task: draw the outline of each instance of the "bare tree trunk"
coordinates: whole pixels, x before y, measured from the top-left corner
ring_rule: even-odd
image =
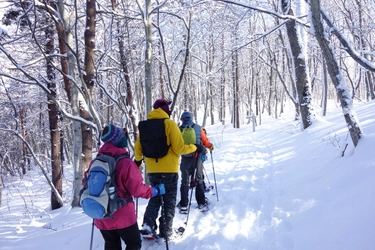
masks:
[[[145,8],[144,18],[145,32],[145,80],[144,78],[145,83],[146,105],[146,116],[149,111],[151,111],[152,101],[152,27],[151,6],[151,0],[145,0],[146,5]]]
[[[165,85],[163,73],[163,65],[162,61],[159,61],[159,76],[160,90],[162,98],[165,98]],[[159,47],[158,54],[159,52],[159,57],[162,58],[162,54],[163,52],[161,42],[159,39],[159,44],[158,49]]]
[[[261,103],[261,97],[259,81],[256,80],[256,84],[255,89],[256,87],[256,94],[255,92],[256,98],[255,102],[256,110],[256,116],[259,117],[259,125],[263,124],[262,123],[261,106],[260,101]],[[258,74],[257,72],[257,76],[258,78]]]
[[[207,93],[208,95],[210,120],[211,124],[214,124],[214,115],[213,108],[214,110],[213,85],[213,81],[212,77],[209,77],[208,80]],[[212,71],[213,71],[215,46],[214,39],[212,34],[210,34],[209,37],[209,44],[210,44],[208,52],[209,52],[208,59],[208,72],[211,76]],[[202,126],[205,126],[206,122],[206,120],[204,120],[204,125]]]
[[[186,45],[183,58],[184,58],[183,64],[180,72],[178,80],[177,87],[174,93],[171,109],[173,112],[174,107],[175,107],[179,92],[183,83],[183,79],[185,79],[185,74],[186,68],[188,64],[190,55],[190,50],[191,24],[192,14],[190,11],[189,16],[189,18],[186,24],[187,34],[183,36],[185,41],[186,41]],[[199,100],[195,100],[195,104],[199,103]],[[196,110],[195,109],[192,113],[197,114]]]
[[[224,126],[225,123],[225,111],[226,107],[225,96],[225,79],[226,79],[225,75],[225,71],[223,67],[222,68],[220,72],[221,73],[220,92],[220,102],[219,115],[219,119]],[[224,50],[224,33],[222,33],[221,51],[222,53],[222,60],[223,62],[225,57]]]
[[[277,109],[278,103],[277,88],[276,81],[274,84],[275,91],[274,89],[274,95],[275,101],[274,106],[275,112],[274,110],[275,114],[275,119],[278,119],[278,113]]]
[[[268,108],[267,106],[268,115],[271,116],[272,114],[272,101],[273,97],[275,94],[275,86],[273,84],[273,71],[271,67],[268,78],[269,87],[268,100]],[[272,66],[272,63],[273,59],[272,58],[270,63]]]
[[[74,175],[73,190],[73,197],[71,205],[74,207],[79,206],[79,192],[82,187],[82,183],[83,173],[85,169],[83,164],[81,154],[82,156],[82,141],[81,124],[76,121],[72,121],[72,132],[74,140],[72,144],[73,158]],[[72,98],[71,104],[72,108],[72,113],[79,117],[79,93],[78,88],[74,86],[71,90]]]
[[[91,93],[95,82],[96,73],[95,68],[95,43],[96,13],[96,0],[87,0],[86,5],[86,28],[84,33],[85,47],[85,54],[84,65],[85,73],[83,77],[85,86],[83,91],[85,96],[85,100],[90,100]],[[92,148],[93,142],[92,133],[92,129],[88,124],[81,123],[82,143],[82,165],[85,170],[88,166],[92,159]],[[93,120],[88,109],[86,102],[81,101],[79,105],[80,111],[80,117],[88,121],[92,121]]]
[[[0,208],[2,205],[2,198],[3,182],[3,177],[2,179],[3,173],[3,164],[1,164],[0,169]]]
[[[60,151],[60,144],[59,117],[58,109],[55,103],[48,97],[49,128],[50,130],[51,158],[52,178],[52,182],[61,197],[62,194],[62,167]],[[46,62],[47,72],[47,80],[48,78],[47,88],[49,89],[51,96],[56,97],[56,82],[55,69],[53,64],[52,57],[49,57]],[[55,49],[54,40],[54,27],[49,19],[46,18],[46,22],[47,26],[45,32],[46,37],[45,41],[46,41],[45,47],[47,55],[53,54]],[[51,190],[51,206],[52,210],[57,209],[63,206],[60,202],[54,191],[55,190]]]
[[[359,22],[359,28],[360,34],[358,35],[359,39],[360,51],[364,51],[371,50],[371,47],[366,45],[368,42],[364,36],[363,29],[364,29],[363,25],[364,19],[362,15],[363,11],[364,12],[361,1],[360,0],[356,0],[356,2],[358,6],[358,12],[359,18],[358,16]],[[372,72],[368,71],[364,72],[365,79],[366,99],[369,100],[373,100],[375,99],[375,95],[372,82]],[[368,60],[369,60],[369,55],[365,53],[364,57]]]
[[[232,71],[233,91],[233,106],[232,115],[233,126],[234,128],[238,128],[240,127],[239,122],[239,97],[238,88],[239,90],[238,81],[238,58],[238,54],[237,50],[233,52],[232,57]]]
[[[61,19],[57,19],[56,27],[58,35],[60,54],[65,55],[66,53],[67,57],[61,57],[60,61],[62,72],[66,75],[63,75],[64,87],[67,97],[71,105],[73,116],[80,116],[78,102],[80,93],[75,85],[72,85],[67,75],[69,75],[71,79],[76,79],[75,70],[75,57],[72,52],[73,44],[70,21],[71,20],[66,14],[63,0],[58,0],[56,8]],[[81,181],[83,177],[82,156],[82,141],[81,124],[77,121],[72,121],[72,131],[74,140],[65,140],[71,143],[73,159],[72,164],[74,168],[73,194],[71,205],[74,207],[79,206],[79,192],[82,186]],[[77,25],[73,26],[77,28]],[[70,49],[67,49],[69,45]],[[61,147],[63,147],[62,143]]]
[[[26,122],[24,118],[26,117],[26,109],[23,107],[21,107],[19,112],[20,118],[20,125],[22,133],[23,139],[24,137],[26,141],[27,139],[27,135]],[[27,158],[28,153],[28,149],[27,149],[26,145],[23,144],[22,149],[22,155],[23,159],[21,167],[22,169],[22,174],[26,174],[26,167],[28,160],[28,156]],[[30,169],[30,166],[28,166],[28,169]]]
[[[64,88],[69,102],[71,101],[71,87],[69,79],[66,75],[69,75],[69,70],[68,59],[65,57],[60,57],[60,61],[61,69],[64,74],[63,75]],[[57,19],[56,22],[56,30],[57,30],[59,46],[60,54],[65,55],[67,54],[67,47],[65,43],[66,40],[64,26],[61,19]],[[63,166],[64,160],[64,130],[62,126],[60,129],[60,151],[61,149],[60,155],[62,164]],[[52,7],[57,11],[61,10],[57,7],[59,6],[54,3],[53,2]],[[60,0],[57,4],[60,4],[62,9],[64,9],[63,3]],[[61,126],[62,124],[63,116],[59,113],[59,116],[61,120]],[[60,14],[63,14],[60,16],[64,16],[64,12]],[[62,167],[62,171],[63,173],[63,169]]]
[[[212,90],[212,86],[211,77],[210,77],[206,77],[204,81],[205,85],[204,104],[204,111],[202,125],[203,127],[206,126],[207,114],[209,112],[211,119],[211,124],[213,124],[213,111],[212,113],[213,106],[212,95],[213,97]],[[213,67],[213,50],[214,44],[212,40],[212,36],[210,33],[208,40],[208,47],[206,50],[206,62],[205,72],[206,76],[209,76],[211,74]],[[208,107],[210,107],[209,109],[208,111]]]
[[[344,115],[345,120],[347,124],[351,138],[355,147],[356,147],[361,137],[362,133],[357,120],[355,112],[352,107],[353,103],[351,96],[346,84],[340,68],[331,47],[329,42],[326,37],[322,22],[321,14],[320,1],[318,0],[311,0],[310,3],[312,22],[314,27],[315,35],[327,64],[328,72],[335,87]]]
[[[327,68],[327,66],[324,57],[322,59],[323,64],[322,62],[323,68],[322,66],[323,74],[323,85],[322,102],[322,115],[325,116],[326,116],[327,108],[327,101],[328,85]]]
[[[203,114],[203,118],[202,125],[203,127],[206,126],[207,111],[209,102],[209,84],[210,86],[209,80],[205,79],[204,82],[205,80],[205,87],[206,85],[204,96],[204,101],[203,105],[204,107]],[[197,116],[196,112],[195,115],[196,116]]]
[[[373,100],[375,99],[374,84],[374,74],[372,72],[366,71],[365,74],[366,92],[366,98],[368,101]]]
[[[306,61],[302,48],[303,44],[301,40],[302,35],[298,36],[297,25],[296,21],[291,20],[286,23],[286,28],[292,56],[292,66],[294,70],[296,82],[298,98],[298,102],[300,109],[301,118],[303,130],[307,128],[312,124],[313,118],[313,114],[312,110],[310,86],[309,80],[307,72]],[[293,16],[294,14],[292,9],[290,0],[282,0],[283,13]]]
[[[152,103],[152,28],[151,5],[151,0],[145,0],[145,9],[143,12],[141,5],[138,0],[137,3],[141,13],[143,20],[145,31],[145,70],[144,79],[145,101],[145,110],[144,117],[147,117],[147,114],[151,111]],[[144,177],[145,183],[149,184],[148,176],[146,171],[144,171]]]
[[[120,62],[124,73],[124,77],[126,86],[126,106],[131,108],[127,109],[129,114],[131,131],[134,131],[134,142],[135,142],[137,135],[137,129],[136,118],[133,112],[135,108],[134,102],[133,99],[133,93],[131,87],[131,83],[128,65],[130,60],[128,60],[130,52],[130,51],[125,48],[124,41],[124,36],[121,30],[122,25],[121,20],[123,19],[117,19],[116,23],[117,27],[117,33],[119,48],[120,58]],[[112,9],[116,11],[116,0],[111,0],[112,5]],[[126,123],[125,126],[127,125]]]
[[[165,93],[165,83],[163,73],[163,63],[160,59],[159,62],[159,79],[160,87],[161,97],[165,99],[166,98]],[[164,45],[162,39],[159,39],[158,44],[158,53],[160,58],[164,58],[162,57],[165,56],[163,46]],[[160,16],[159,9],[158,7],[157,18],[157,26],[160,27]],[[169,82],[169,77],[167,81]],[[161,38],[163,37],[161,36],[160,36]],[[160,33],[160,30],[159,31]]]

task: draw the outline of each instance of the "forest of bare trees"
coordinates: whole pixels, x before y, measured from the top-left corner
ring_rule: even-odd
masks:
[[[211,0],[207,1],[179,0],[137,0],[133,1],[113,0],[49,0],[34,1],[7,0],[0,3],[1,24],[0,29],[0,136],[1,181],[7,175],[21,176],[31,169],[39,166],[51,187],[51,209],[62,207],[62,177],[65,164],[74,165],[74,192],[71,205],[78,206],[82,175],[98,148],[98,136],[102,127],[109,123],[128,128],[131,147],[137,135],[137,121],[145,119],[155,98],[172,99],[173,119],[177,120],[183,110],[204,113],[203,125],[230,121],[237,129],[253,114],[256,118],[257,125],[261,124],[263,116],[279,117],[287,106],[295,109],[295,119],[300,121],[302,131],[312,125],[316,115],[325,115],[328,101],[343,109],[343,119],[354,145],[358,144],[362,133],[356,117],[353,102],[367,102],[374,99],[375,67],[373,63],[375,55],[375,4],[373,0],[281,0],[247,1]]]

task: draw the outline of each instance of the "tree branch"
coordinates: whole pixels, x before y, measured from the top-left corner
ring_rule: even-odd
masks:
[[[56,196],[59,203],[63,206],[63,202],[62,198],[56,188],[53,184],[48,176],[48,174],[41,163],[36,156],[33,150],[29,144],[17,131],[9,129],[1,128],[0,129],[2,131],[10,132],[15,135],[20,139],[22,140],[25,145],[26,145],[33,157],[33,158],[41,170],[52,190]]]

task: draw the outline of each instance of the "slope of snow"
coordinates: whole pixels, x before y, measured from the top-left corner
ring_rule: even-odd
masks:
[[[183,238],[169,243],[169,249],[211,249],[225,250],[238,249],[279,250],[283,249],[320,250],[370,250],[375,249],[374,231],[375,219],[375,159],[374,155],[375,135],[375,102],[363,104],[356,104],[356,111],[364,134],[357,148],[353,147],[341,110],[334,109],[325,117],[318,117],[311,128],[301,132],[297,123],[293,121],[293,114],[284,114],[277,120],[263,115],[261,123],[253,133],[251,124],[244,125],[239,129],[234,129],[231,124],[225,125],[218,124],[207,126],[208,136],[215,146],[212,156],[205,164],[207,183],[217,186],[216,195],[206,194],[211,203],[209,212],[201,213],[195,209],[196,203],[194,197],[187,225],[183,224],[187,217],[176,212],[174,227],[183,226],[186,230]],[[0,250],[15,249],[19,250],[34,249],[90,249],[92,222],[80,209],[70,207],[72,171],[71,166],[65,166],[64,197],[66,204],[63,208],[51,212],[49,203],[50,193],[49,187],[36,167],[21,179],[4,175],[4,184],[0,214]],[[104,249],[104,243],[99,231],[95,228],[93,235],[92,249]],[[142,225],[142,216],[148,200],[138,199],[138,223]],[[161,245],[149,242],[144,242],[142,249],[166,249],[165,243]]]

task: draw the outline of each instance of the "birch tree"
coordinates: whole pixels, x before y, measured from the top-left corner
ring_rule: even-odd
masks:
[[[145,54],[144,60],[145,65],[144,72],[145,72],[144,77],[145,97],[146,107],[146,114],[151,110],[152,104],[152,47],[152,14],[151,16],[152,11],[151,0],[145,0],[144,6],[142,7],[141,3],[137,0],[137,4],[138,4],[144,26],[145,34],[145,50],[144,48]]]
[[[297,91],[298,101],[302,124],[302,128],[305,129],[309,127],[312,124],[314,115],[311,101],[312,101],[311,91],[307,63],[306,53],[306,49],[307,43],[303,40],[307,39],[305,34],[303,34],[304,31],[298,27],[296,20],[288,20],[285,25],[288,37],[289,47],[291,53],[292,69],[293,67],[292,73],[297,87]],[[283,13],[293,17],[294,15],[291,4],[291,0],[281,0],[282,7]],[[304,6],[301,2],[296,0],[295,3],[298,7],[296,8],[300,9]],[[303,14],[302,12],[297,14]]]
[[[326,63],[331,80],[334,85],[336,89],[337,94],[340,101],[346,123],[354,146],[358,146],[357,145],[362,134],[355,112],[353,108],[353,102],[352,98],[342,74],[339,65],[337,61],[333,50],[328,39],[329,34],[326,33],[323,26],[323,22],[321,14],[320,0],[310,0],[311,22],[313,26],[313,32],[319,44]]]

